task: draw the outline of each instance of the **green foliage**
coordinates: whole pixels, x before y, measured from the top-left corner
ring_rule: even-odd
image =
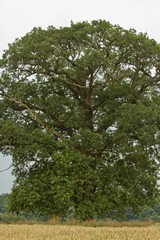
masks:
[[[155,41],[150,39],[144,33],[137,34],[135,30],[125,30],[117,25],[113,26],[108,22],[100,20],[91,22],[73,23],[68,27],[57,29],[51,26],[46,30],[35,28],[25,36],[11,44],[4,54],[0,64],[3,70],[0,80],[0,150],[4,153],[11,154],[13,158],[13,164],[16,180],[10,198],[10,210],[17,212],[23,211],[34,212],[44,215],[58,215],[65,217],[68,213],[69,209],[74,207],[76,218],[82,220],[89,219],[96,215],[101,216],[109,210],[119,212],[124,215],[126,206],[131,206],[136,213],[144,206],[153,204],[158,192],[157,182],[159,169],[160,117],[159,81],[160,77],[160,47]]]

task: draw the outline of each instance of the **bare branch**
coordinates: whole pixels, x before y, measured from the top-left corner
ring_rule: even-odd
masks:
[[[1,170],[0,169],[0,173],[3,172],[4,172],[8,170],[13,166],[11,164],[8,168]]]

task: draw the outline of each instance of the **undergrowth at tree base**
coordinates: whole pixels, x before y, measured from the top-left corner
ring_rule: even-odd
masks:
[[[23,216],[19,216],[14,214],[9,213],[7,214],[1,214],[0,217],[0,224],[23,224],[30,225],[37,224],[56,225],[78,226],[95,227],[144,227],[156,225],[160,225],[160,224],[158,221],[150,220],[143,221],[137,220],[123,221],[119,221],[111,219],[97,219],[99,220],[93,219],[89,219],[85,221],[80,221],[76,219],[70,219],[65,220],[58,216],[54,216],[45,221],[38,219],[27,219]]]

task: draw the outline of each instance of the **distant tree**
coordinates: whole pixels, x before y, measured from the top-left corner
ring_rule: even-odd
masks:
[[[0,144],[1,152],[12,154],[14,171],[16,178],[10,199],[12,211],[33,211],[48,215],[56,214],[66,216],[70,207],[74,207],[76,217],[83,220],[95,216],[100,216],[108,210],[122,210],[129,205],[135,212],[145,205],[151,205],[158,194],[158,188],[157,183],[159,167],[160,119],[160,93],[159,89],[160,77],[160,46],[155,41],[148,38],[146,34],[137,34],[135,30],[126,30],[118,26],[113,26],[108,22],[100,20],[91,22],[71,23],[71,27],[56,28],[50,27],[46,30],[35,28],[25,36],[17,40],[5,51],[0,63],[3,71],[0,80]]]
[[[8,198],[9,194],[3,194],[1,195],[0,196],[0,213],[6,213],[8,210]]]

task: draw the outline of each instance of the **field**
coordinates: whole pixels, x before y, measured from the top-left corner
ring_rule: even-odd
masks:
[[[98,228],[79,226],[69,226],[55,225],[57,226],[49,225],[18,225],[0,224],[0,240],[160,240],[160,226],[136,227],[96,227]]]

